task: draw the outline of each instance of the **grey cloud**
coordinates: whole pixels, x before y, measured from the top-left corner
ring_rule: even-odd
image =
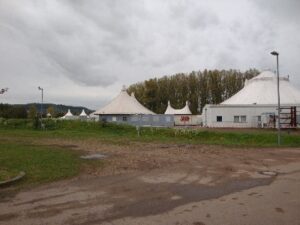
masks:
[[[217,15],[208,7],[202,4],[194,4],[194,2],[190,0],[185,0],[187,1],[173,1],[170,5],[170,7],[172,19],[178,20],[182,20],[184,22],[182,23],[186,23],[193,29],[204,29],[207,27],[217,25],[219,24],[219,19]]]
[[[0,67],[3,72],[0,78],[19,89],[26,92],[23,87],[25,82],[37,84],[37,80],[50,88],[54,82],[63,80],[67,90],[59,92],[63,99],[69,99],[70,91],[80,87],[82,91],[90,96],[94,88],[99,88],[105,94],[116,90],[124,84],[129,84],[156,76],[207,68],[214,69],[233,68],[243,70],[254,67],[261,69],[274,67],[274,60],[269,54],[270,50],[279,49],[281,56],[282,73],[288,74],[300,84],[300,80],[296,75],[298,71],[298,54],[300,50],[299,23],[299,2],[292,0],[288,1],[272,0],[263,1],[251,0],[206,1],[202,0],[132,0],[128,1],[118,0],[59,0],[34,1],[0,0],[0,51],[5,52],[6,58],[0,58]],[[56,94],[53,99],[57,98]]]
[[[298,0],[288,0],[284,1],[280,0],[263,0],[265,1],[258,0],[254,0],[255,3],[258,8],[264,12],[266,12],[272,17],[272,21],[278,23],[276,22],[292,23],[298,26],[299,26],[300,14],[299,15],[300,7],[300,1]]]
[[[212,14],[209,14],[204,11],[199,11],[201,12],[196,12],[200,14],[198,16],[197,13],[194,17],[190,18],[189,23],[192,29],[193,28],[195,29],[200,28],[206,28],[211,26],[218,25],[219,24],[219,20],[217,16]]]
[[[3,18],[2,22],[18,32],[19,40],[24,42],[24,44],[30,46],[33,52],[36,52],[36,57],[43,56],[51,62],[53,66],[59,66],[58,69],[73,81],[85,85],[97,85],[104,86],[109,85],[115,82],[117,78],[112,76],[107,68],[101,68],[101,64],[105,64],[105,56],[99,56],[95,50],[98,44],[97,35],[100,39],[103,32],[95,30],[95,25],[84,17],[72,10],[68,5],[56,2],[56,4],[49,3],[53,8],[47,6],[48,3],[42,4],[36,4],[31,1],[34,11],[31,18],[27,11],[22,9],[12,18]],[[1,15],[9,15],[11,8],[6,12],[1,11]],[[62,7],[65,11],[57,8]]]

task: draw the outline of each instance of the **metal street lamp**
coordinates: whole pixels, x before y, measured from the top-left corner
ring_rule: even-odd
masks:
[[[207,108],[205,108],[205,127],[207,127]]]
[[[3,94],[8,91],[8,88],[4,88],[0,89],[0,94]]]
[[[278,104],[278,121],[277,119],[278,125],[278,145],[282,144],[281,143],[281,139],[280,134],[281,130],[280,119],[280,92],[279,83],[280,85],[279,80],[279,53],[275,51],[273,51],[269,54],[276,56],[277,70],[277,88]]]
[[[41,114],[41,118],[42,120],[43,106],[43,93],[44,89],[39,86],[38,89],[39,90],[41,90],[41,108],[40,106]]]

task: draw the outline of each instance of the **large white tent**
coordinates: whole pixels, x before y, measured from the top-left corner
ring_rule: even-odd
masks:
[[[237,93],[225,101],[218,105],[206,105],[203,110],[202,115],[204,126],[213,127],[276,127],[275,119],[276,121],[278,116],[277,102],[278,104],[277,91],[277,76],[272,72],[268,71],[264,71],[257,76],[249,80],[246,80],[244,87]],[[296,107],[298,122],[299,124],[300,98],[300,91],[290,83],[289,77],[280,77],[279,81],[281,106],[281,114],[282,121],[286,122],[285,127],[289,127],[289,121],[291,121],[292,113],[292,107]]]
[[[171,106],[170,101],[168,101],[168,105],[166,110],[164,114],[173,115],[190,115],[192,114],[189,108],[188,100],[187,102],[186,100],[186,104],[183,108],[179,109],[175,109]]]
[[[275,74],[269,71],[266,71],[249,80],[246,80],[244,88],[230,98],[226,100],[220,104],[232,105],[241,104],[245,105],[246,104],[277,104],[277,78]],[[280,77],[280,100],[282,105],[295,105],[300,104],[300,91],[293,86],[290,82],[288,77]]]
[[[94,114],[99,115],[126,115],[145,114],[151,114],[151,115],[155,114],[155,113],[151,111],[138,102],[133,93],[131,97],[127,92],[125,87],[123,87],[121,91],[117,97],[113,99],[110,103],[103,107],[97,110]]]

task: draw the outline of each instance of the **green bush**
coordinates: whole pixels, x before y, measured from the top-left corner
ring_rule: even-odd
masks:
[[[46,119],[42,121],[44,128],[44,129],[49,130],[56,130],[57,128],[57,120],[53,119]]]
[[[32,126],[32,120],[26,119],[2,119],[0,125],[1,123],[1,127],[12,128],[27,128],[31,126]]]

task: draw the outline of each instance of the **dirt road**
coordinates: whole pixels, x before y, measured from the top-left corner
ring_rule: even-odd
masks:
[[[80,176],[72,179],[53,183],[22,191],[16,195],[0,200],[0,224],[10,225],[61,224],[73,224],[77,225],[90,224],[189,224],[193,225],[226,224],[296,224],[300,225],[300,149],[266,149],[226,148],[218,146],[142,144],[137,143],[132,145],[122,146],[94,143],[87,144],[82,142],[71,143],[49,140],[47,144],[56,144],[72,146],[74,150],[79,149],[93,153],[100,152],[109,156],[105,159],[105,167],[100,170],[86,171]],[[277,175],[263,175],[261,171],[275,171]]]

